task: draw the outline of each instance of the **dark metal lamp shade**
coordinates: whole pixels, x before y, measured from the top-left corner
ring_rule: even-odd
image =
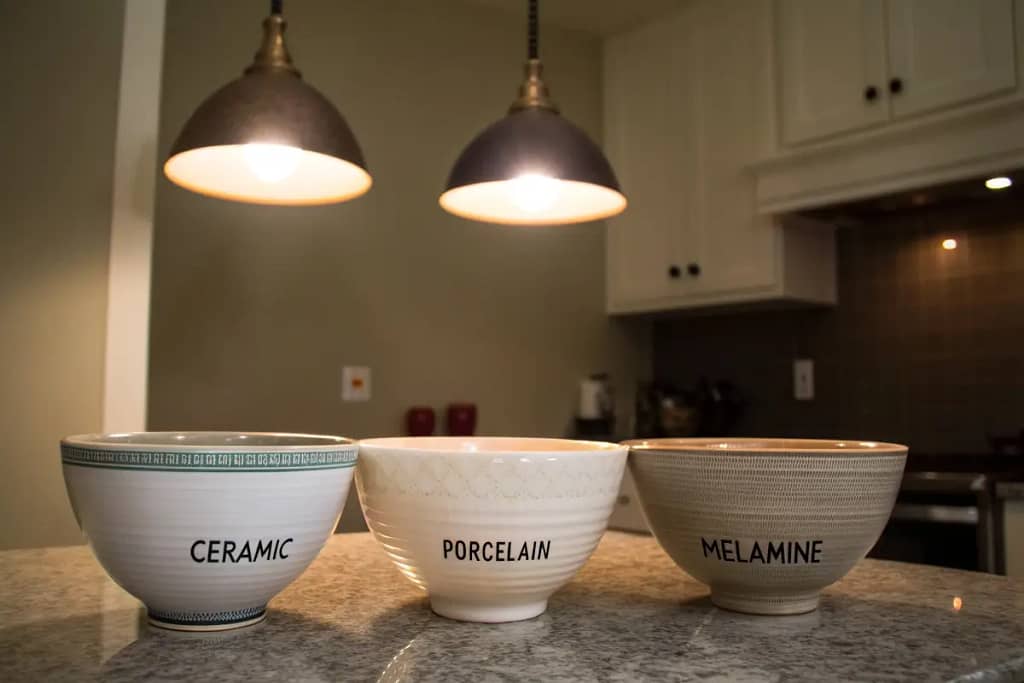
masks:
[[[284,21],[279,14],[272,14],[264,23],[264,43],[253,65],[240,77],[220,89],[202,103],[187,122],[171,149],[163,170],[170,180],[191,191],[224,199],[263,204],[305,205],[341,202],[364,194],[373,184],[358,143],[341,114],[321,93],[303,81],[289,58],[283,42]]]
[[[560,115],[542,78],[543,67],[539,58],[539,0],[528,0],[528,47],[524,81],[506,117],[488,127],[471,142],[455,163],[439,203],[447,212],[473,220],[512,225],[551,225],[577,223],[610,217],[623,211],[627,204],[611,166],[598,146],[581,130]]]
[[[597,145],[581,130],[552,109],[544,107],[528,107],[513,111],[487,128],[472,141],[456,161],[439,202],[446,211],[472,220],[515,225],[546,225],[575,223],[600,219],[620,213],[628,204],[609,163]]]

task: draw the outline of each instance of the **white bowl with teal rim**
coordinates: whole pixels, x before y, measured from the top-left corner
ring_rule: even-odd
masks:
[[[116,582],[146,605],[150,623],[163,628],[192,631],[219,631],[257,623],[264,618],[268,601],[297,577],[310,564],[334,530],[348,493],[357,458],[357,444],[342,437],[296,434],[223,432],[153,432],[66,437],[61,443],[62,468],[73,511],[99,562]]]

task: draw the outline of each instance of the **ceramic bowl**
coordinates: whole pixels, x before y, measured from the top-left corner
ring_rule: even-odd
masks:
[[[357,456],[356,443],[339,437],[304,435],[223,432],[171,432],[71,436],[60,442],[64,476],[72,508],[99,562],[116,582],[146,605],[150,624],[175,630],[214,631],[249,625],[263,619],[268,601],[298,576],[310,564],[334,530],[347,495]]]
[[[572,577],[594,550],[604,532],[619,490],[627,453],[626,447],[611,443],[532,438],[468,437],[414,437],[361,440],[356,478],[357,488],[369,528],[402,573],[429,594],[432,610],[443,616],[464,621],[505,622],[532,618],[544,612],[549,597]]]
[[[844,576],[874,545],[889,519],[900,484],[908,450],[905,446],[871,442],[783,439],[665,439],[627,442],[631,449],[629,463],[644,513],[657,540],[676,563],[689,574],[710,586],[712,602],[725,609],[756,614],[798,614],[816,609],[821,590]]]

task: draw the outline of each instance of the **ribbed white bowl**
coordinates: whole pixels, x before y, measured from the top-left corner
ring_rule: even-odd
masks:
[[[793,439],[663,439],[631,442],[630,467],[647,520],[659,543],[682,569],[711,587],[711,601],[723,608],[757,614],[793,614],[815,610],[822,589],[844,576],[873,547],[889,518],[899,489],[908,448],[893,444]]]
[[[268,601],[298,576],[316,556],[335,527],[348,492],[358,452],[354,442],[337,437],[221,432],[195,432],[73,436],[61,441],[64,476],[73,510],[99,562],[116,582],[146,605],[151,623],[168,629],[208,631],[234,628],[262,621]]]
[[[356,482],[365,517],[372,532],[402,573],[429,593],[432,609],[443,616],[466,621],[503,622],[532,618],[544,612],[549,596],[566,583],[590,556],[604,532],[618,493],[627,453],[626,447],[607,443],[549,439],[486,437],[414,437],[361,440]]]

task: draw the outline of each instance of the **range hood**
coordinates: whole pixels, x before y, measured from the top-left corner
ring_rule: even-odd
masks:
[[[1024,199],[1024,167],[992,176],[987,175],[874,197],[796,211],[794,213],[836,226],[853,226],[863,224],[889,214],[948,205],[971,203],[991,203]],[[1009,179],[1011,185],[997,189],[991,189],[985,182],[995,177]]]
[[[932,188],[1006,173],[1010,170],[1024,167],[1024,97],[1002,103],[992,103],[936,121],[920,122],[911,121],[821,143],[778,148],[747,167],[756,179],[756,212],[763,214],[778,214],[815,209],[908,193],[930,192]]]

